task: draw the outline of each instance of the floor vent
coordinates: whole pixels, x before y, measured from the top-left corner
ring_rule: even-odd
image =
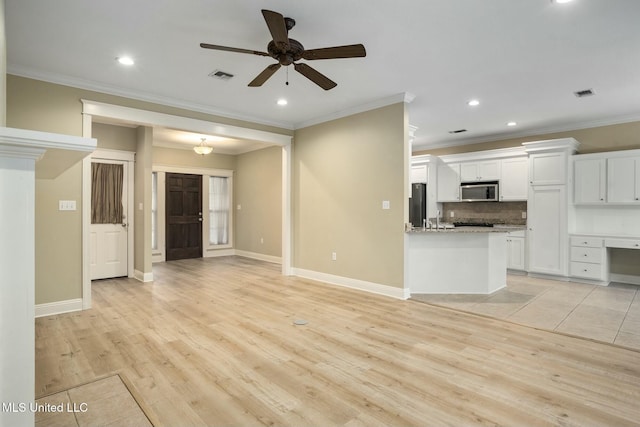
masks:
[[[574,92],[574,94],[575,96],[580,98],[594,95],[596,93],[591,89],[584,89],[586,90],[582,90]]]
[[[211,77],[217,78],[221,80],[229,80],[234,77],[234,75],[220,70],[216,70],[208,74]]]
[[[451,134],[456,134],[466,132],[468,131],[465,129],[457,129],[459,130],[453,130],[448,132]]]

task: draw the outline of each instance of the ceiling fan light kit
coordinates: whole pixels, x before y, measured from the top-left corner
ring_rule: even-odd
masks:
[[[366,50],[362,44],[357,44],[316,49],[306,50],[301,43],[288,37],[288,33],[295,25],[295,20],[284,16],[277,12],[262,9],[262,14],[273,39],[267,44],[267,52],[263,52],[245,49],[222,46],[205,43],[199,44],[202,48],[271,57],[279,63],[269,65],[255,78],[247,85],[251,87],[260,87],[279,69],[283,66],[293,65],[295,70],[325,90],[333,89],[337,84],[330,79],[307,64],[296,62],[302,59],[309,61],[313,60],[366,57]]]

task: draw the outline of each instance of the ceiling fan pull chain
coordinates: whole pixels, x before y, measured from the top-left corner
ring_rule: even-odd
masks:
[[[289,68],[287,66],[286,71],[286,83],[285,83],[288,87],[289,83],[288,72]]]

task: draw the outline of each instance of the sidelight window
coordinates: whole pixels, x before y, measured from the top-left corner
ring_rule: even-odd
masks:
[[[221,177],[211,176],[209,179],[209,240],[211,245],[225,245],[229,243],[230,207],[231,205],[229,189],[229,177]]]
[[[151,246],[153,250],[158,250],[158,181],[158,172],[152,172],[152,192],[151,215]]]

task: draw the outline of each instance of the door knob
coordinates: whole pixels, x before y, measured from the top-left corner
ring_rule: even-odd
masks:
[[[129,225],[127,223],[123,223],[121,224],[123,228],[125,228]]]

